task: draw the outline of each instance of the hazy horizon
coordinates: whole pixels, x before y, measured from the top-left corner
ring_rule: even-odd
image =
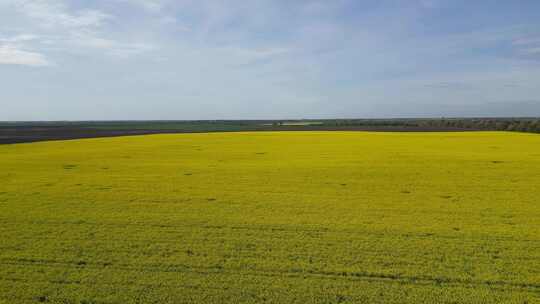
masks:
[[[221,120],[371,118],[484,117],[540,117],[540,1],[478,1],[422,0],[400,1],[273,1],[267,0],[247,1],[99,0],[90,2],[79,0],[0,0],[0,121],[163,120]]]

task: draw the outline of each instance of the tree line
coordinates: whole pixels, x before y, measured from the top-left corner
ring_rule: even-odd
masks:
[[[442,118],[438,119],[358,119],[328,120],[323,122],[324,125],[331,126],[361,126],[392,127],[409,127],[442,128],[483,130],[504,131],[514,131],[523,132],[540,133],[540,118]]]

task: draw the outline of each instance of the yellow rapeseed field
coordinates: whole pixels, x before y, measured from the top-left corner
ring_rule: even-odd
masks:
[[[0,146],[0,303],[411,303],[540,303],[540,135],[498,132],[440,133],[296,132],[226,133],[155,135],[33,143]]]

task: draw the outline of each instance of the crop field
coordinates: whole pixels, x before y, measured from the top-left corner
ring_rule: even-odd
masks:
[[[503,132],[420,133],[306,132],[264,132],[168,134],[0,145],[0,303],[380,303],[540,303],[540,135]]]

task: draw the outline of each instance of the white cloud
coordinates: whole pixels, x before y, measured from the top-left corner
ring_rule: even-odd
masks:
[[[0,42],[7,43],[16,43],[30,41],[35,40],[39,38],[37,35],[29,34],[20,34],[15,36],[7,38],[0,38]]]
[[[102,50],[106,53],[113,56],[126,58],[130,56],[139,54],[156,49],[157,47],[149,43],[133,42],[135,43],[127,42],[120,42],[112,39],[102,38],[91,33],[87,34],[78,33],[69,40],[69,43],[78,47]]]
[[[0,64],[13,65],[39,66],[47,66],[52,64],[46,60],[44,55],[35,52],[27,51],[18,48],[14,46],[4,45],[0,47]]]
[[[69,13],[67,8],[63,3],[56,1],[47,1],[35,0],[33,1],[19,2],[16,7],[19,12],[28,17],[40,21],[40,26],[49,28],[54,27],[80,27],[97,26],[101,25],[104,21],[110,17],[108,15],[96,10],[83,10],[73,14]]]
[[[93,52],[118,57],[126,57],[143,53],[155,49],[150,43],[142,42],[137,39],[126,41],[116,31],[112,23],[117,17],[100,10],[89,8],[79,8],[72,6],[70,1],[64,0],[0,0],[0,6],[3,11],[0,15],[13,16],[10,22],[6,23],[11,27],[0,28],[0,46],[4,45],[3,54],[6,62],[28,62],[32,65],[46,65],[45,54],[53,50],[58,53],[76,53],[89,55]],[[136,1],[147,3],[149,9],[154,1]]]
[[[88,9],[79,11],[76,13],[69,13],[69,10],[63,2],[55,1],[34,0],[32,1],[18,2],[17,9],[19,12],[33,19],[39,20],[42,27],[66,27],[71,28],[94,27],[102,25],[104,21],[110,18],[110,16],[100,11]]]
[[[139,6],[148,11],[155,13],[161,11],[164,5],[164,1],[160,0],[119,0],[119,1],[124,2],[131,3],[131,4]]]

